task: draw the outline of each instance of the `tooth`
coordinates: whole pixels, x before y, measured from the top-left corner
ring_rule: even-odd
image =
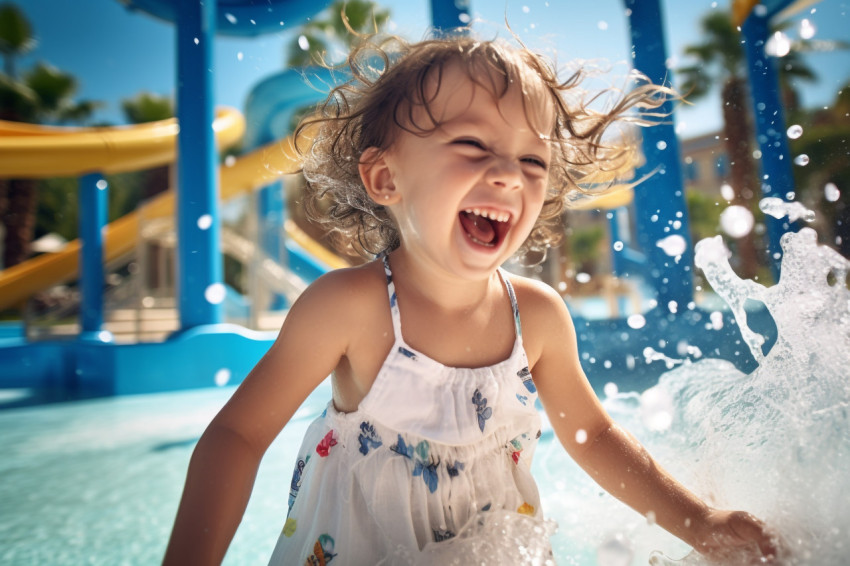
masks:
[[[474,208],[473,211],[474,214],[480,216],[481,214],[481,210],[477,208]]]

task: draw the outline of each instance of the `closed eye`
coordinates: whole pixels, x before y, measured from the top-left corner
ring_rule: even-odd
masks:
[[[480,149],[486,151],[486,147],[483,143],[478,140],[471,138],[463,138],[452,141],[453,144],[462,145],[466,145]]]
[[[528,163],[539,167],[544,170],[548,170],[548,166],[546,162],[539,158],[535,157],[525,157],[520,160],[524,163]]]

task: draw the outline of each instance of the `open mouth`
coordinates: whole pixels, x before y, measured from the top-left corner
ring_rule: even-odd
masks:
[[[495,247],[502,241],[510,226],[511,214],[506,212],[498,212],[479,209],[467,209],[459,213],[460,224],[469,239],[475,244],[486,247]]]

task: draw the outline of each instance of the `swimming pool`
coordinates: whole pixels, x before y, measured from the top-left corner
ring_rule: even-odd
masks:
[[[764,302],[773,317],[780,336],[765,357],[756,335],[745,332],[744,339],[761,365],[747,376],[722,359],[686,362],[661,377],[658,385],[640,394],[617,391],[613,384],[605,387],[603,403],[614,418],[643,442],[664,468],[714,506],[749,510],[777,529],[794,555],[786,564],[846,565],[850,512],[848,501],[850,452],[850,293],[846,283],[850,262],[818,244],[813,230],[804,230],[798,235],[787,235],[781,283],[768,289],[733,276],[724,248],[697,250],[698,263],[717,276],[716,291],[724,287],[734,310],[750,297]],[[226,388],[108,398],[0,410],[0,564],[159,564],[170,532],[191,452],[198,437],[234,389]],[[676,559],[685,555],[689,548],[600,490],[555,443],[546,424],[532,468],[540,486],[544,514],[560,524],[552,543],[559,565],[645,565],[654,549]],[[228,565],[261,564],[267,562],[285,518],[292,466],[305,429],[331,396],[326,382],[311,394],[269,450],[258,473],[254,494],[225,561]]]
[[[192,448],[207,424],[232,393],[232,386],[218,389],[109,398],[0,410],[0,501],[0,564],[106,565],[146,565],[161,562],[178,502]],[[647,521],[600,491],[553,442],[551,428],[543,437],[534,465],[547,515],[561,524],[553,540],[559,564],[595,564],[596,547],[621,532],[639,530]],[[324,383],[310,396],[267,453],[259,471],[252,499],[224,564],[263,564],[268,560],[285,517],[292,465],[307,424],[323,409],[330,394],[329,383]],[[567,535],[591,516],[608,516],[598,528],[583,529],[585,540],[571,540]],[[679,555],[687,548],[665,533],[653,545]],[[637,550],[634,564],[645,564],[650,549]],[[587,499],[602,502],[601,508],[587,510]],[[648,535],[661,529],[643,526]]]

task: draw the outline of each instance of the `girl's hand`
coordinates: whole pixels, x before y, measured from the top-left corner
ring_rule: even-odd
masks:
[[[713,562],[720,564],[776,564],[780,548],[779,538],[766,527],[764,523],[749,513],[741,511],[730,511],[712,510],[708,516],[703,530],[693,548]]]

